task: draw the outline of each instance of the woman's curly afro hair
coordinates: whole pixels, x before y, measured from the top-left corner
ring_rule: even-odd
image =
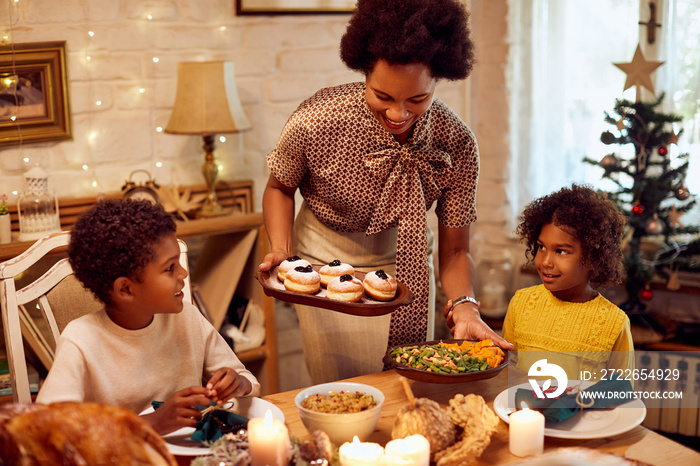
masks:
[[[466,78],[472,69],[474,58],[474,45],[469,36],[468,21],[468,12],[458,0],[358,0],[357,9],[351,18],[347,29],[340,42],[340,55],[345,64],[351,69],[368,74],[380,59],[399,65],[418,63],[427,65],[433,77],[439,79],[457,80]]]
[[[72,229],[68,250],[69,261],[77,278],[81,281],[83,285],[94,293],[98,299],[107,305],[112,304],[109,292],[115,280],[120,277],[138,278],[140,273],[155,255],[154,245],[166,236],[176,232],[176,226],[172,217],[159,205],[153,205],[147,201],[107,199],[98,202],[95,206],[81,215]]]
[[[623,236],[626,219],[612,202],[589,187],[573,184],[571,188],[566,187],[557,192],[532,201],[524,210],[520,216],[516,234],[527,244],[526,257],[533,261],[537,253],[537,243],[540,232],[543,226],[551,223],[565,231],[581,242],[583,265],[591,270],[590,280],[592,284],[602,287],[620,283],[624,277],[623,257],[620,245]]]

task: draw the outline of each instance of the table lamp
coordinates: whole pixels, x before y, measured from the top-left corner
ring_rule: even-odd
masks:
[[[201,218],[228,214],[227,210],[218,202],[215,187],[220,167],[214,156],[216,134],[240,132],[251,127],[240,102],[235,81],[234,66],[232,62],[211,61],[207,62],[178,62],[178,76],[176,98],[169,121],[164,131],[171,134],[202,135],[204,142],[205,160],[202,166],[202,173],[206,181],[208,192],[206,200],[197,213]]]

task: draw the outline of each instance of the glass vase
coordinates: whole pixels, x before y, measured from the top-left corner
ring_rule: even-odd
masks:
[[[24,176],[24,189],[18,201],[18,211],[20,231],[19,241],[34,241],[52,233],[61,231],[58,203],[58,199],[48,190],[48,175],[41,167],[35,166],[26,172]]]

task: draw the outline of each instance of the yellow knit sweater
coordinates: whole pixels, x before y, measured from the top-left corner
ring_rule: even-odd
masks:
[[[595,366],[621,369],[634,368],[634,355],[629,320],[624,312],[600,294],[592,300],[584,303],[576,303],[559,300],[541,284],[533,287],[519,290],[511,300],[504,322],[503,333],[504,338],[515,345],[517,352],[532,351],[552,351],[572,355],[578,362],[576,371],[591,368]],[[533,353],[532,357],[541,357]]]

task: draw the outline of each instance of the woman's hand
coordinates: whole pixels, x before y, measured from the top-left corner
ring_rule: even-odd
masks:
[[[234,397],[243,396],[251,392],[252,386],[249,380],[235,372],[232,368],[226,368],[218,369],[206,384],[207,395],[214,402],[221,405]]]
[[[499,347],[506,350],[513,350],[514,346],[495,333],[481,318],[477,309],[473,304],[467,302],[459,305],[453,309],[452,306],[452,300],[448,300],[444,309],[443,314],[450,329],[452,335],[457,339],[479,340],[490,339]]]
[[[443,290],[447,296],[474,296],[474,289],[472,285],[472,279],[474,275],[473,261],[469,252],[469,226],[450,228],[439,222],[439,261],[441,282]],[[495,344],[503,349],[509,350],[515,347],[496,334],[480,317],[478,305],[471,302],[465,301],[452,308],[452,300],[448,300],[444,309],[443,314],[453,336],[458,339],[482,340],[491,339]]]
[[[262,262],[259,265],[259,271],[268,271],[274,266],[279,265],[283,261],[293,255],[286,251],[281,249],[278,249],[265,255]]]
[[[164,435],[184,427],[195,427],[201,418],[201,411],[194,406],[209,406],[211,401],[206,395],[207,391],[204,387],[198,386],[194,386],[188,388],[182,389],[174,393],[164,401],[162,405],[152,413],[143,415],[142,418],[149,422],[156,432],[161,435]]]

